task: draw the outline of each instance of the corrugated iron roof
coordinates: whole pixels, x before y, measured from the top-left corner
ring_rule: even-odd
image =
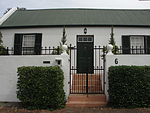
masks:
[[[145,10],[141,10],[137,9],[138,10],[120,9],[42,9],[38,10],[18,10],[13,14],[0,26],[1,28],[6,27],[27,27],[54,26],[108,26],[112,25],[117,26],[150,26],[150,9]]]

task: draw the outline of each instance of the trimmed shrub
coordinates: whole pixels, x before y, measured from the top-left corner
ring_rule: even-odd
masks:
[[[6,48],[2,46],[0,46],[0,55],[8,55],[8,52]]]
[[[109,91],[108,89],[109,95],[109,105],[113,107],[123,107],[127,108],[142,107],[150,107],[150,66],[113,66],[109,68],[109,73],[108,71],[109,77],[108,76],[109,82]]]
[[[17,95],[18,99],[22,102],[23,106],[29,109],[56,109],[61,108],[65,106],[65,93],[63,87],[64,87],[63,82],[64,79],[63,72],[58,66],[42,67],[38,67],[30,66],[28,67],[19,67],[18,70],[18,75],[17,90],[18,88]]]

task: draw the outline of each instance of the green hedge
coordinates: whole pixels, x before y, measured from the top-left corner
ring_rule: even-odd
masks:
[[[109,91],[108,89],[109,95],[109,105],[113,107],[124,107],[128,108],[139,107],[150,107],[150,66],[113,66],[109,68],[109,73],[108,71],[109,77],[108,76],[109,82]]]
[[[64,107],[65,103],[65,93],[63,89],[64,85],[63,84],[64,77],[63,75],[63,71],[57,66],[52,66],[48,67],[19,67],[18,70],[18,75],[17,90],[18,88],[17,95],[18,99],[22,102],[23,105],[29,109],[56,109]]]
[[[7,49],[4,47],[0,45],[0,55],[8,55]]]

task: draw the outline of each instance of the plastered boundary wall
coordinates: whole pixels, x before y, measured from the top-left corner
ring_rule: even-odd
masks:
[[[150,55],[106,55],[106,63],[105,67],[106,65],[105,70],[106,68],[105,73],[105,79],[106,85],[105,90],[106,88],[105,93],[107,97],[107,100],[109,100],[109,96],[107,90],[108,92],[109,87],[108,78],[108,70],[110,66],[116,66],[123,65],[127,65],[132,66],[130,65],[142,66],[146,65],[150,66]]]
[[[0,101],[3,102],[18,102],[19,100],[17,98],[16,91],[17,91],[16,87],[17,83],[17,68],[23,66],[51,66],[58,65],[58,64],[57,60],[61,60],[61,64],[59,65],[63,71],[64,73],[64,88],[66,95],[67,98],[69,94],[69,60],[69,56],[67,55],[26,55],[24,56],[0,56]],[[43,61],[50,61],[50,63],[43,63]]]
[[[3,102],[16,102],[20,101],[17,98],[16,91],[17,91],[16,87],[17,83],[17,68],[23,66],[51,66],[58,65],[57,60],[61,60],[62,61],[60,65],[59,65],[62,69],[64,72],[64,88],[66,95],[67,98],[69,94],[69,56],[67,55],[26,55],[24,56],[0,56],[0,101]],[[109,99],[108,90],[109,86],[108,85],[108,69],[110,66],[129,65],[135,65],[139,66],[150,65],[150,55],[106,55],[106,65],[105,83],[106,81],[105,93],[107,97],[107,101]],[[48,62],[48,64],[43,63],[43,61],[50,61],[50,65]]]

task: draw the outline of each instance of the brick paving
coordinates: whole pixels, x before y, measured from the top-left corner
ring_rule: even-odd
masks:
[[[63,109],[51,111],[47,110],[33,110],[19,109],[15,107],[0,107],[0,113],[150,113],[150,108],[144,108],[128,109],[120,109],[104,108],[78,108],[80,107],[75,108],[67,107]]]

